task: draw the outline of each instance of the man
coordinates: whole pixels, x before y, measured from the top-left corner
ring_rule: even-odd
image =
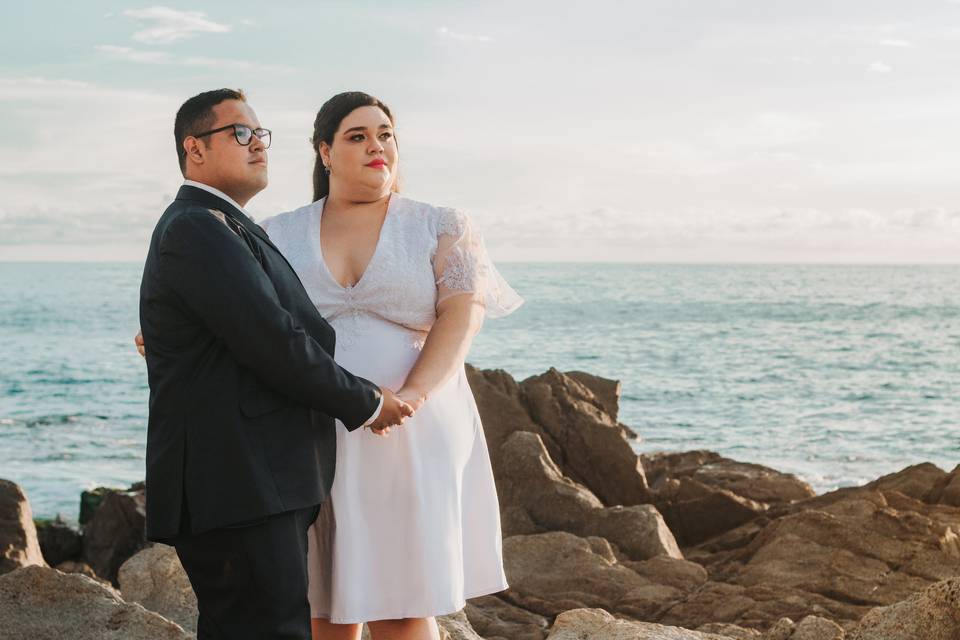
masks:
[[[186,101],[177,113],[174,130],[181,171],[187,180],[154,229],[141,285],[140,316],[148,369],[150,404],[147,450],[147,538],[174,545],[199,600],[198,638],[311,638],[307,596],[306,534],[331,486],[335,462],[335,417],[352,430],[364,425],[382,434],[413,412],[389,390],[346,372],[333,361],[335,332],[317,312],[294,271],[266,235],[242,210],[246,203],[267,185],[267,154],[270,137],[240,91],[224,89],[202,93]]]

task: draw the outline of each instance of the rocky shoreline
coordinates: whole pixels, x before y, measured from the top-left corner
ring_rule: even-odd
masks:
[[[505,561],[510,590],[469,601],[463,611],[439,619],[446,637],[461,640],[614,640],[627,638],[677,640],[959,640],[960,631],[960,465],[948,472],[930,464],[914,465],[864,485],[818,495],[798,478],[763,466],[735,461],[705,450],[638,456],[631,447],[632,432],[617,421],[619,383],[585,373],[550,371],[518,382],[503,371],[467,369],[483,421],[501,503]],[[0,480],[0,638],[189,638],[195,630],[196,602],[174,552],[164,545],[147,545],[143,538],[144,485],[84,493],[80,532],[61,522],[33,522],[28,499],[15,483]]]

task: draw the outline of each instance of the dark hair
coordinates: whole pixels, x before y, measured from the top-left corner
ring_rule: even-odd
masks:
[[[313,176],[313,202],[329,195],[329,178],[325,171],[319,148],[320,142],[325,142],[329,145],[333,144],[335,134],[343,120],[357,108],[365,106],[374,106],[380,108],[390,121],[391,125],[395,124],[389,107],[375,97],[363,92],[353,91],[338,94],[332,97],[323,104],[317,114],[314,125],[314,130],[311,142],[316,155]],[[393,191],[399,191],[398,182],[394,181]]]
[[[204,92],[192,97],[182,104],[176,115],[174,127],[174,135],[181,172],[185,175],[186,163],[186,153],[182,144],[186,137],[200,133],[212,127],[215,120],[214,107],[222,102],[229,100],[238,100],[246,102],[246,97],[242,90],[236,90],[223,88]]]

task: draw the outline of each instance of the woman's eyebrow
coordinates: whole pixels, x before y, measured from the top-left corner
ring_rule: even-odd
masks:
[[[365,131],[366,127],[361,126],[357,126],[351,128],[344,131],[344,135],[348,134],[353,131]],[[377,129],[388,129],[392,126],[388,124],[381,124]]]

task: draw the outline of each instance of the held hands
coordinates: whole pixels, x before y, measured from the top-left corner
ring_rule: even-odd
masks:
[[[146,351],[143,337],[142,332],[138,331],[138,332],[134,339],[135,344],[138,352],[141,356],[145,358]]]
[[[388,436],[391,427],[402,425],[406,418],[414,415],[414,408],[389,389],[381,387],[384,402],[380,414],[374,422],[368,425],[375,434],[383,436]]]

